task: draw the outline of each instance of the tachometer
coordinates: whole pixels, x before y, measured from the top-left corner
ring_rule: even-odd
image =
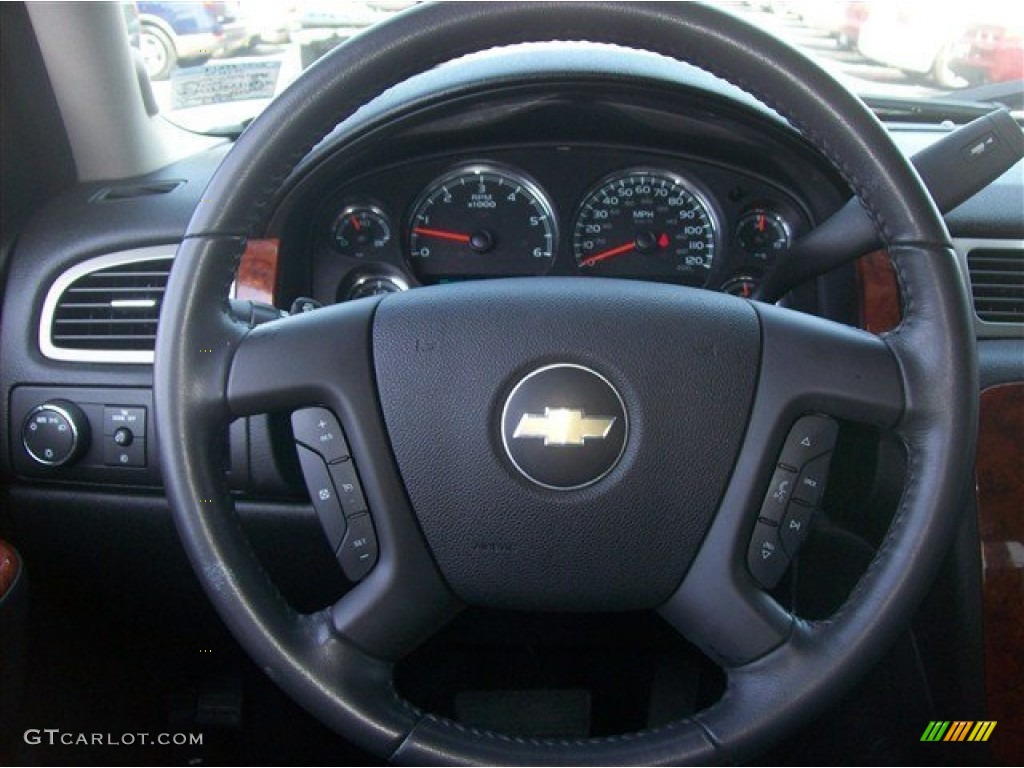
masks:
[[[671,279],[702,286],[707,280],[716,253],[717,227],[713,210],[695,186],[676,174],[658,170],[634,169],[618,173],[600,183],[584,199],[575,222],[573,244],[576,261],[582,269],[609,276]]]
[[[422,282],[430,282],[446,278],[543,274],[549,270],[556,248],[556,224],[551,205],[539,187],[522,173],[501,166],[477,164],[459,167],[432,183],[418,200],[410,217],[409,258],[412,268]]]

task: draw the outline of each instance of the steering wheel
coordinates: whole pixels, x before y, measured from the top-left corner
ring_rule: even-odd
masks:
[[[728,14],[699,4],[550,2],[423,5],[353,39],[310,68],[245,131],[217,170],[177,252],[160,319],[153,392],[163,474],[176,525],[200,581],[230,630],[272,679],[321,721],[360,746],[399,763],[662,763],[735,761],[763,749],[830,704],[864,674],[905,626],[949,545],[971,461],[970,437],[975,435],[977,378],[969,306],[945,225],[913,170],[863,103],[800,53]],[[613,280],[557,278],[497,280],[442,286],[338,305],[250,329],[231,318],[226,297],[244,245],[283,179],[326,132],[387,88],[452,58],[497,46],[549,40],[594,41],[645,49],[697,65],[752,93],[787,118],[843,175],[879,229],[899,276],[905,317],[898,329],[883,338],[789,310],[705,291]],[[659,728],[605,738],[570,740],[516,738],[466,727],[413,707],[394,691],[392,665],[436,632],[466,603],[501,608],[571,611],[653,609],[723,667],[728,681],[720,701],[691,717]],[[339,417],[360,473],[380,546],[373,572],[333,606],[300,615],[279,594],[245,540],[219,467],[222,434],[233,417],[318,405]],[[789,429],[801,415],[814,413],[890,429],[904,443],[908,467],[899,508],[878,553],[843,606],[829,619],[812,623],[790,615],[752,579],[746,557],[758,510]],[[526,390],[533,416],[548,418],[527,456],[506,450],[524,422],[508,415]],[[567,392],[590,392],[603,403],[588,413],[561,408]],[[581,450],[544,453],[548,437],[557,436]]]

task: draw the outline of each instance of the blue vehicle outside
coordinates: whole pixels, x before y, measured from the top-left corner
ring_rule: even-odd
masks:
[[[139,44],[149,77],[154,80],[165,79],[177,65],[196,65],[212,57],[226,55],[246,46],[250,41],[250,35],[235,2],[137,2],[140,25]]]

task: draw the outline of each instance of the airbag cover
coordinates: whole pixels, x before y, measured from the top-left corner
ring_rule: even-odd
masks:
[[[714,515],[738,454],[754,393],[760,349],[757,315],[747,302],[730,296],[673,286],[600,279],[548,278],[484,281],[426,288],[384,298],[374,318],[373,352],[382,409],[398,466],[419,522],[444,576],[458,595],[470,604],[533,610],[621,610],[653,607],[666,599],[684,575]],[[628,429],[618,422],[607,430],[608,437],[626,435],[623,453],[605,476],[582,488],[550,489],[530,480],[511,461],[502,440],[502,414],[510,394],[523,379],[546,366],[581,366],[602,376],[622,398]],[[567,449],[564,427],[548,448],[554,457],[602,443],[598,430]],[[570,393],[553,397],[550,406],[579,420],[579,405]]]

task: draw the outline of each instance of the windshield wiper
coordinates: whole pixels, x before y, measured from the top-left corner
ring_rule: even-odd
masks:
[[[1013,109],[1020,108],[994,99],[982,101],[977,98],[970,98],[966,91],[959,91],[948,96],[936,97],[925,99],[913,99],[871,96],[864,97],[864,101],[880,120],[895,122],[928,123],[938,124],[947,121],[957,124],[969,122],[1002,107]]]

